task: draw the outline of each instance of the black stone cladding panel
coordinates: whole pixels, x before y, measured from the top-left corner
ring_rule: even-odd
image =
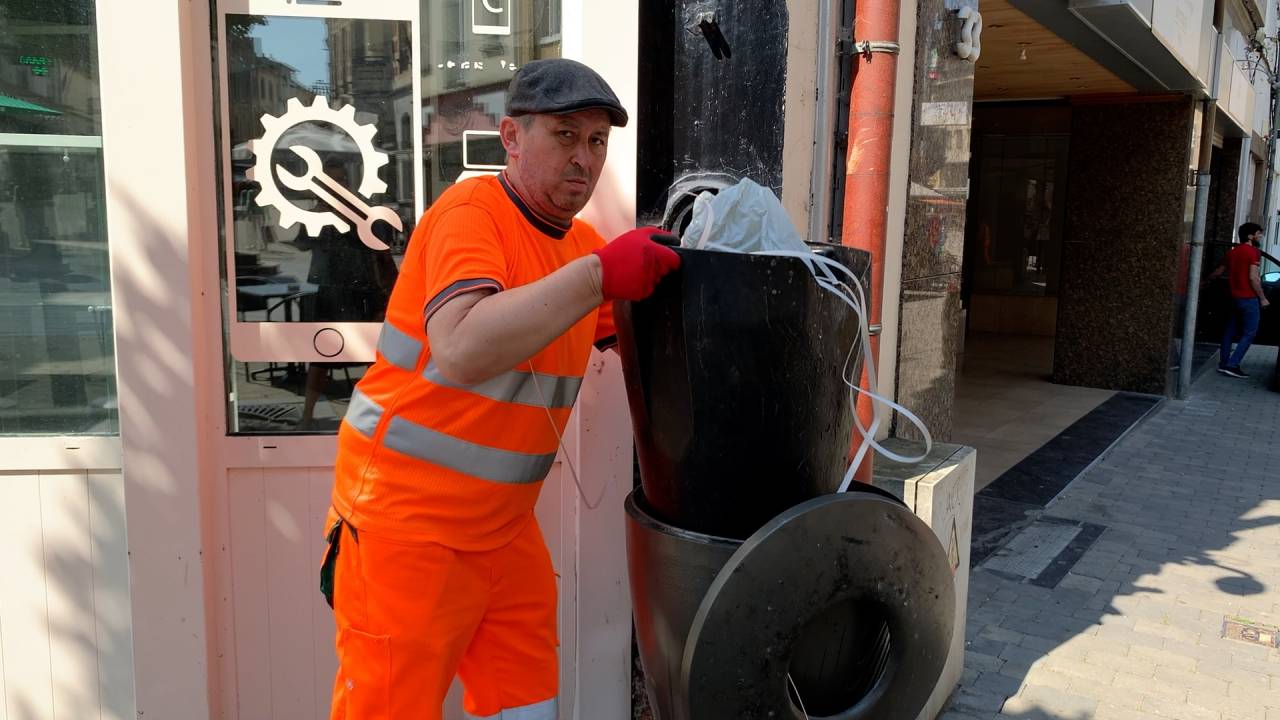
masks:
[[[686,175],[713,172],[752,180],[781,196],[789,20],[786,0],[738,0],[734,2],[678,1],[641,2],[640,15],[640,59],[638,123],[637,216],[643,222],[656,222],[664,214],[669,186]]]
[[[964,252],[975,63],[959,58],[953,51],[963,24],[955,19],[960,7],[978,8],[978,0],[920,0],[917,5],[914,69],[915,74],[905,227],[903,236],[899,326],[885,331],[899,333],[896,400],[917,414],[937,440],[947,440],[952,433],[956,362],[962,335],[960,283]],[[899,415],[894,420],[893,436],[919,440],[923,436]],[[846,218],[856,232],[862,219]]]

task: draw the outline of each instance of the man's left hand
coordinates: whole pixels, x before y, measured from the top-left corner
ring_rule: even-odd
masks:
[[[602,292],[604,300],[641,300],[652,294],[659,280],[680,266],[680,256],[671,248],[657,242],[655,238],[666,235],[661,229],[653,227],[642,227],[624,233],[605,246],[595,251],[601,262],[602,274]]]

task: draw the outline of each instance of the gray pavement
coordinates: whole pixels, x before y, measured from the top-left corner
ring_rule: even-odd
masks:
[[[1277,354],[1274,347],[1253,348],[1243,367],[1254,376],[1240,381],[1211,372],[1201,377],[1187,401],[1167,401],[1046,508],[1045,515],[1104,526],[1105,530],[1055,587],[1046,588],[1000,576],[979,566],[971,574],[965,675],[942,717],[946,720],[989,720],[993,718],[1280,720],[1280,649],[1222,637],[1225,620],[1257,626],[1280,626],[1280,394],[1269,391],[1265,382]]]

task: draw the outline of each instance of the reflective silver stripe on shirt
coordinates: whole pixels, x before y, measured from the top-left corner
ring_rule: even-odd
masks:
[[[469,720],[556,720],[558,714],[557,699],[553,698],[542,702],[515,708],[505,709],[494,715],[480,716],[464,713],[464,719]]]
[[[385,410],[362,392],[357,389],[353,391],[345,418],[346,422],[366,436],[372,437],[377,426]]]
[[[400,417],[392,417],[382,440],[384,446],[409,456],[452,469],[459,472],[492,481],[513,484],[531,483],[543,480],[555,460],[555,454],[530,454],[494,448],[465,441],[422,426]]]
[[[420,356],[423,350],[422,343],[413,337],[400,330],[389,322],[384,322],[379,337],[377,346],[378,352],[392,364],[400,368],[411,372],[415,370]]]
[[[546,406],[552,408],[572,408],[582,384],[582,378],[536,373],[536,385],[534,373],[511,371],[475,385],[463,385],[450,381],[440,373],[432,359],[422,374],[425,378],[435,384],[471,392],[496,401],[540,407]]]

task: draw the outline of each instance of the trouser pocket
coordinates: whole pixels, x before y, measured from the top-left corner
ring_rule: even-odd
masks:
[[[349,531],[352,540],[358,544],[359,540],[355,527],[345,522],[340,516],[336,518],[325,536],[327,545],[320,570],[320,590],[330,608],[334,607],[335,570],[340,548],[344,526]],[[331,511],[331,516],[337,515],[335,511]]]
[[[389,635],[374,635],[347,627],[341,630],[338,643],[339,663],[339,694],[346,710],[345,717],[349,720],[390,720],[390,688],[391,656]]]
[[[320,590],[330,608],[333,609],[334,579],[335,569],[341,538],[342,519],[337,519],[326,534],[327,545],[320,570]]]

